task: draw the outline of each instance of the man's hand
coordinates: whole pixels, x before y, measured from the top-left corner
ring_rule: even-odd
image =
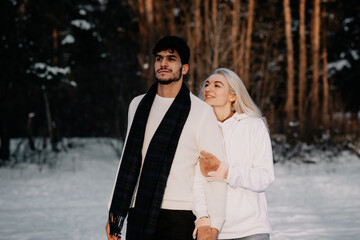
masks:
[[[211,240],[212,239],[213,240],[217,240],[219,231],[215,228],[211,228],[212,236]]]
[[[203,227],[199,227],[197,231],[197,240],[212,240],[214,239],[213,236],[212,230],[210,226],[201,226]]]
[[[222,162],[213,155],[212,154],[205,151],[201,151],[200,154],[204,157],[201,157],[199,158],[200,166],[201,171],[204,176],[207,177],[209,172],[215,172],[219,167],[221,163]]]
[[[110,235],[110,230],[109,221],[108,221],[105,228],[107,236],[107,239],[110,240],[121,240],[120,236],[118,236]]]

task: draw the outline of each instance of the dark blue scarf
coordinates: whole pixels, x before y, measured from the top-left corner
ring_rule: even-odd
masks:
[[[169,173],[181,133],[188,116],[191,105],[189,91],[184,82],[181,89],[163,118],[150,143],[146,154],[139,184],[135,205],[133,220],[134,224],[128,225],[127,230],[127,240],[141,240],[152,239],[156,229],[161,205]],[[142,149],[146,125],[152,104],[157,91],[157,84],[154,84],[140,102],[135,114],[128,137],[117,179],[109,214],[110,234],[120,234],[122,226],[129,209],[131,201],[140,171],[142,159]]]

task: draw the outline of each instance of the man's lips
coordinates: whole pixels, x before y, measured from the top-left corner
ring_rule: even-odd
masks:
[[[170,70],[166,69],[161,69],[156,72],[161,73],[167,73],[172,72]]]

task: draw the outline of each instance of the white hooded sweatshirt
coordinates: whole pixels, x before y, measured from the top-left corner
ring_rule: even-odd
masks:
[[[229,165],[228,175],[225,181],[227,184],[226,220],[219,234],[219,239],[239,238],[256,234],[271,232],[267,209],[267,204],[265,195],[265,191],[275,179],[274,172],[272,150],[271,143],[268,131],[262,119],[258,118],[253,118],[244,113],[242,114],[235,113],[232,117],[219,124],[222,130],[226,154],[226,158]],[[195,199],[200,199],[195,202],[194,213],[199,209],[203,208],[201,199],[206,197],[202,193],[202,197],[197,196],[202,191],[194,192]],[[196,190],[199,186],[193,188]]]

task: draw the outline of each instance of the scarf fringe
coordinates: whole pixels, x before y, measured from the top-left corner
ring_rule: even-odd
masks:
[[[110,231],[110,235],[119,236],[121,235],[121,231],[124,223],[125,217],[116,215],[113,213],[109,213],[109,221]]]

